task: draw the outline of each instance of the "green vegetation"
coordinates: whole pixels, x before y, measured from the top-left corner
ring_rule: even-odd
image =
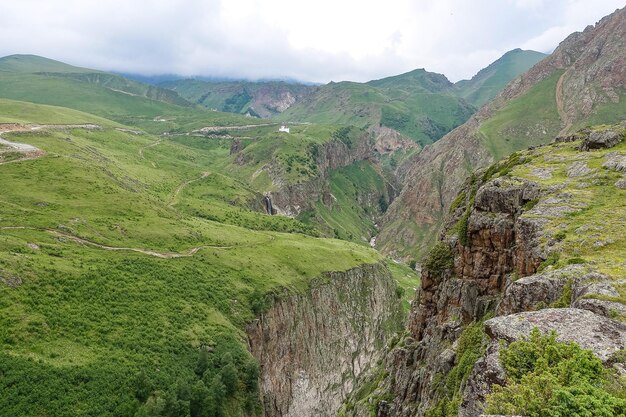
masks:
[[[173,139],[156,137],[89,114],[62,108],[0,99],[2,121],[49,123],[98,123],[102,130],[52,129],[6,134],[7,139],[43,148],[45,155],[33,160],[0,165],[3,191],[0,201],[0,386],[0,410],[8,415],[103,416],[207,415],[212,416],[262,415],[258,405],[257,366],[247,351],[244,324],[271,305],[274,293],[305,291],[313,280],[327,271],[341,271],[382,260],[375,251],[349,242],[305,236],[316,232],[297,220],[264,215],[259,191],[250,185],[251,171],[238,172],[229,153],[231,141],[179,135]],[[335,128],[307,126],[295,130],[293,148],[309,153],[313,145],[330,139]],[[245,149],[263,165],[261,149],[288,148],[287,142],[276,144],[262,134],[259,141],[250,141]]]
[[[457,416],[462,397],[461,389],[467,380],[476,362],[482,355],[484,351],[484,344],[485,336],[483,321],[469,324],[464,329],[459,338],[459,343],[454,366],[446,376],[444,381],[441,377],[439,373],[439,393],[442,398],[430,409],[426,411],[425,417],[450,417]]]
[[[317,201],[313,209],[303,212],[297,218],[306,224],[315,225],[326,235],[348,240],[364,243],[369,242],[370,237],[375,235],[374,219],[382,213],[388,199],[385,181],[381,174],[370,161],[360,161],[348,166],[334,170],[330,173],[330,191],[333,197],[329,205],[321,201]]]
[[[389,260],[386,263],[387,267],[391,272],[393,277],[398,285],[398,295],[402,300],[403,309],[407,315],[410,310],[411,303],[415,298],[415,294],[420,285],[420,277],[415,271],[415,270],[402,264]]]
[[[525,415],[531,417],[574,416],[617,416],[626,415],[626,394],[624,382],[616,375],[615,371],[604,368],[601,361],[593,355],[591,351],[582,349],[577,344],[556,342],[556,334],[543,335],[535,328],[528,339],[514,342],[501,350],[500,358],[507,375],[507,386],[494,386],[494,392],[488,396],[486,412],[492,414]]]
[[[174,91],[191,102],[199,104],[207,108],[244,114],[249,113],[262,117],[269,117],[279,112],[278,104],[283,102],[286,95],[298,98],[304,97],[317,87],[307,85],[277,81],[252,82],[246,81],[205,81],[193,79],[169,81],[160,84],[160,86]]]
[[[454,265],[454,257],[448,245],[444,242],[438,242],[431,250],[423,263],[424,268],[433,274],[440,275],[445,271],[452,268]]]
[[[549,267],[557,269],[566,265],[585,263],[591,265],[600,272],[615,278],[623,276],[623,249],[626,245],[626,228],[621,220],[608,223],[605,219],[621,219],[621,215],[626,209],[626,191],[614,186],[615,182],[622,177],[622,173],[603,167],[607,159],[607,155],[615,152],[621,155],[626,155],[626,142],[611,148],[582,153],[578,150],[580,139],[574,142],[553,144],[520,153],[520,157],[525,163],[511,167],[510,176],[524,178],[537,182],[546,190],[557,184],[563,188],[553,189],[542,200],[551,197],[559,198],[563,194],[570,196],[566,201],[550,204],[544,207],[557,206],[566,210],[562,215],[548,216],[533,214],[534,210],[543,210],[541,201],[533,201],[522,216],[547,218],[548,223],[543,226],[547,233],[545,239],[555,240],[555,246],[550,255],[540,266],[541,270]],[[583,161],[592,171],[586,176],[574,178],[567,177],[568,166],[583,155]],[[535,175],[536,170],[550,171],[550,176],[542,178]],[[603,128],[623,129],[624,128],[607,126]]]
[[[626,92],[623,88],[616,91],[618,99],[616,102],[614,98],[607,96],[603,102],[596,105],[591,115],[574,124],[574,129],[579,129],[584,127],[605,124],[619,123],[626,119]]]
[[[138,127],[152,133],[175,132],[186,132],[206,126],[216,125],[254,124],[262,122],[230,114],[213,112],[191,106],[171,91],[157,88],[125,79],[117,75],[74,67],[41,57],[16,55],[0,59],[0,98],[65,107],[93,114],[127,125]]]
[[[531,146],[545,143],[552,139],[559,132],[561,122],[557,111],[555,95],[556,84],[563,71],[556,71],[555,73],[535,85],[527,92],[509,102],[493,116],[481,124],[479,131],[484,141],[485,146],[496,161],[515,151]]]
[[[476,107],[480,107],[498,94],[507,84],[518,76],[524,73],[539,61],[547,56],[543,53],[527,50],[516,49],[506,53],[500,58],[485,68],[480,71],[470,80],[459,81],[455,85],[459,90],[459,95]]]
[[[320,87],[306,99],[296,103],[277,117],[281,120],[294,121],[304,121],[328,124],[343,124],[364,127],[383,125],[392,128],[415,141],[424,145],[434,142],[469,118],[475,109],[457,96],[454,87],[444,76],[420,70],[416,70],[408,73],[363,84],[350,82],[331,83]]]

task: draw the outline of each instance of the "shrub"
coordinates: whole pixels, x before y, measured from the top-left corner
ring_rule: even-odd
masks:
[[[592,416],[605,417],[626,415],[626,400],[609,392],[604,388],[610,383],[611,375],[603,366],[601,361],[588,350],[584,350],[574,343],[561,343],[556,341],[556,334],[543,335],[535,328],[528,339],[517,341],[502,349],[500,359],[508,377],[506,386],[494,385],[492,394],[488,395],[486,413],[495,414],[516,414],[534,417],[571,416]]]
[[[431,250],[428,255],[423,264],[426,269],[432,273],[439,274],[443,273],[445,270],[450,269],[454,266],[454,260],[453,255],[448,245],[443,242],[438,242]]]
[[[541,272],[547,268],[549,266],[553,266],[557,264],[560,258],[560,254],[556,252],[553,252],[549,254],[549,255],[539,266],[537,270],[537,272]]]

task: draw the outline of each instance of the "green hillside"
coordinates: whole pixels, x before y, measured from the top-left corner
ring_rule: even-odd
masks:
[[[120,76],[99,71],[74,67],[55,61],[35,56],[21,55],[14,55],[0,59],[0,98],[66,107],[97,115],[118,122],[139,127],[153,133],[174,132],[186,132],[209,125],[231,125],[260,123],[259,121],[230,114],[208,111],[199,107],[193,107],[169,90],[158,88],[128,80]]]
[[[12,55],[0,59],[0,72],[18,73],[71,79],[88,83],[100,85],[111,90],[173,104],[186,106],[190,104],[176,94],[169,90],[141,83],[127,79],[119,75],[84,68],[76,67],[55,60],[33,55]]]
[[[169,81],[159,84],[163,87],[175,91],[182,97],[193,103],[199,104],[207,108],[220,111],[252,115],[258,117],[269,117],[283,111],[285,106],[291,105],[292,101],[300,99],[315,89],[315,87],[296,83],[290,83],[282,81],[263,81],[259,82],[239,81],[207,81],[192,79]]]
[[[361,245],[285,232],[312,230],[294,219],[268,216],[256,209],[260,195],[239,180],[223,175],[224,161],[229,159],[230,140],[209,140],[191,147],[180,142],[121,130],[116,123],[68,109],[1,100],[2,121],[84,123],[99,123],[103,129],[60,128],[2,134],[9,141],[32,144],[46,152],[35,159],[0,165],[3,192],[0,198],[0,381],[0,409],[8,415],[101,416],[112,415],[151,415],[159,410],[195,406],[239,416],[245,406],[253,414],[258,405],[256,378],[258,371],[247,350],[242,327],[269,304],[266,295],[285,287],[300,292],[325,271],[339,271],[382,260],[376,252]]]
[[[561,121],[557,110],[555,94],[556,84],[563,71],[555,71],[552,75],[535,85],[524,94],[511,100],[480,126],[479,133],[485,142],[485,146],[495,160],[501,159],[512,152],[536,145],[545,143],[557,135],[561,127]]]
[[[507,84],[518,76],[524,73],[548,55],[539,52],[528,50],[515,49],[506,53],[500,58],[485,68],[480,71],[470,80],[464,80],[460,81],[455,84],[459,91],[459,95],[474,106],[479,107],[497,95]]]
[[[329,123],[350,124],[360,127],[376,126],[380,125],[392,128],[423,145],[434,142],[448,132],[468,119],[475,109],[455,95],[453,86],[444,76],[427,72],[423,70],[416,70],[408,73],[363,84],[351,82],[332,83],[322,86],[314,93],[287,109],[277,118],[288,121],[305,121],[317,123]]]

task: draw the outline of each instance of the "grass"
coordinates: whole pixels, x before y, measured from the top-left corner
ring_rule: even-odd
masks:
[[[386,263],[387,267],[391,272],[399,287],[402,290],[401,295],[403,309],[406,314],[410,311],[411,303],[415,298],[415,294],[420,285],[420,277],[415,271],[403,264],[388,260]]]
[[[322,86],[311,96],[293,105],[277,117],[281,120],[292,121],[304,121],[327,124],[348,124],[360,127],[383,125],[394,129],[421,144],[426,144],[434,142],[469,118],[474,109],[456,96],[451,86],[440,80],[438,75],[419,70],[414,72],[364,84],[351,82],[334,83]]]
[[[348,240],[364,243],[368,243],[371,237],[377,233],[373,221],[381,214],[388,199],[384,179],[381,174],[371,162],[365,161],[360,161],[351,165],[332,171],[330,175],[330,191],[333,197],[333,201],[329,207],[321,201],[317,202],[312,210],[302,213],[298,218],[306,224],[317,225],[326,235]]]
[[[556,71],[555,73],[535,85],[523,95],[512,100],[481,125],[479,132],[483,139],[485,146],[495,160],[499,160],[512,152],[548,142],[559,132],[561,123],[556,107],[555,91],[558,79],[562,75],[562,71]]]
[[[296,220],[266,216],[257,206],[259,194],[248,183],[228,175],[230,141],[186,137],[193,145],[145,134],[138,135],[116,130],[118,124],[72,110],[1,100],[4,120],[41,123],[61,120],[65,123],[99,122],[105,129],[94,131],[71,129],[5,134],[8,140],[32,144],[46,151],[41,158],[0,166],[3,191],[0,200],[0,361],[0,409],[9,415],[131,415],[153,403],[179,401],[183,392],[203,379],[206,389],[214,389],[223,361],[232,361],[241,380],[221,406],[230,415],[240,415],[251,394],[243,383],[251,359],[246,348],[244,325],[253,318],[254,294],[279,294],[284,287],[293,292],[306,291],[312,281],[327,271],[341,271],[383,260],[374,250],[349,242],[305,236],[312,230]],[[295,133],[293,141],[311,133],[308,144],[322,142],[329,129],[311,126]],[[204,347],[211,348],[208,370],[199,376],[194,372]],[[184,254],[197,247],[195,255],[166,259],[135,251],[141,249],[159,253]],[[103,245],[128,249],[106,250],[93,244],[76,242],[75,236]]]
[[[613,184],[624,174],[602,167],[608,154],[614,151],[626,156],[626,143],[622,143],[612,148],[583,152],[578,151],[579,141],[567,143],[553,144],[522,153],[525,162],[512,168],[510,175],[529,179],[540,183],[545,190],[559,184],[559,190],[555,189],[542,198],[555,197],[563,201],[553,203],[553,205],[567,207],[570,212],[560,216],[548,217],[549,222],[543,228],[548,231],[543,243],[550,239],[554,239],[556,247],[542,268],[558,268],[573,263],[584,263],[605,274],[616,279],[624,276],[626,268],[623,262],[626,243],[626,191],[618,188]],[[578,178],[567,178],[568,165],[577,160],[582,161],[594,171],[586,176]],[[542,179],[532,175],[535,169],[552,169],[551,178]],[[523,216],[534,217],[533,210],[528,210]],[[534,210],[541,208],[541,200],[533,206]]]
[[[464,80],[456,83],[460,95],[470,103],[477,107],[481,106],[494,97],[511,81],[518,76],[524,73],[539,61],[546,57],[546,55],[535,51],[525,51],[519,50],[509,51],[500,58],[482,70],[471,80]]]

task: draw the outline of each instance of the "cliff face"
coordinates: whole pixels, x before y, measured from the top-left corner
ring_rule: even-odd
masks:
[[[374,365],[384,354],[384,347],[389,337],[399,329],[402,315],[395,289],[396,285],[387,269],[380,264],[364,266],[343,272],[329,273],[318,282],[305,294],[289,296],[279,301],[259,319],[247,328],[251,352],[261,365],[261,389],[266,417],[278,417],[333,416],[346,396],[353,388],[360,375]]]
[[[349,144],[344,143],[340,140],[333,140],[318,146],[315,162],[320,175],[305,182],[294,184],[283,184],[282,174],[270,171],[270,176],[279,189],[269,194],[277,214],[296,216],[302,211],[310,207],[319,199],[327,205],[331,205],[332,199],[328,183],[328,177],[331,170],[347,166],[357,161],[376,158],[376,154],[373,145],[373,137],[368,133],[363,133],[361,137]]]
[[[385,362],[387,377],[378,386],[375,397],[386,399],[377,403],[376,412],[379,417],[425,415],[429,410],[438,409],[438,415],[480,416],[492,386],[507,384],[506,373],[498,360],[501,341],[512,342],[528,336],[534,327],[545,333],[556,331],[558,340],[578,343],[582,347],[590,350],[607,366],[624,368],[623,359],[614,355],[626,347],[626,333],[623,279],[626,248],[624,193],[623,181],[626,170],[626,133],[621,125],[585,130],[550,145],[518,153],[469,179],[454,203],[441,239],[424,261],[421,287],[417,293],[408,323],[409,336],[387,355]],[[359,407],[349,415],[367,415]]]
[[[410,162],[406,177],[406,185],[383,219],[383,228],[378,238],[379,249],[399,257],[405,257],[410,253],[425,254],[440,231],[447,211],[467,176],[475,169],[487,166],[507,153],[550,141],[557,135],[566,135],[572,127],[593,116],[596,123],[615,123],[625,116],[619,110],[600,115],[593,114],[599,105],[620,103],[626,86],[626,9],[621,9],[596,24],[566,38],[551,55],[537,64],[524,74],[513,81],[489,103],[484,106],[465,123],[432,145],[428,146]],[[514,105],[533,93],[533,104],[524,112],[516,113]],[[538,102],[545,103],[536,120],[522,120],[525,114],[537,107]]]
[[[542,251],[535,246],[540,233],[533,223],[520,217],[523,205],[539,197],[539,187],[535,182],[504,179],[496,179],[481,185],[479,180],[467,186],[464,203],[457,208],[450,223],[450,230],[466,230],[463,240],[453,231],[436,247],[424,264],[421,287],[416,297],[408,324],[410,335],[405,347],[395,350],[387,360],[393,382],[390,387],[394,400],[386,406],[386,416],[405,416],[422,415],[440,399],[442,394],[441,387],[442,380],[454,367],[459,340],[465,326],[482,318],[494,309],[500,298],[506,282],[506,277],[514,271],[534,272],[542,259]]]

